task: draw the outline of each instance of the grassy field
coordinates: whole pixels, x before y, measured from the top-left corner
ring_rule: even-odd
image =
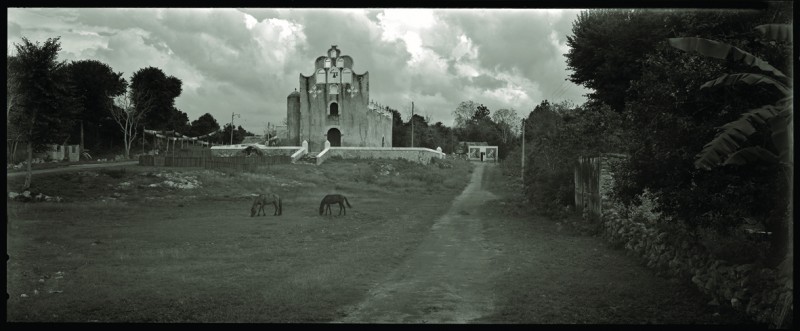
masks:
[[[462,161],[425,166],[401,161],[353,161],[329,160],[322,165],[276,165],[255,174],[172,168],[135,167],[34,176],[32,191],[65,198],[63,203],[28,203],[8,202],[7,249],[11,259],[7,264],[7,320],[50,322],[328,322],[340,316],[342,307],[361,301],[369,288],[402,261],[428,231],[433,221],[446,211],[452,198],[465,187],[472,166]],[[268,216],[249,217],[251,194],[271,190],[283,196],[283,216],[272,216],[272,206],[267,207]],[[345,194],[353,207],[342,217],[318,216],[319,200],[327,193]],[[200,186],[188,189],[171,187],[166,181]],[[8,191],[20,185],[23,178],[9,179]]]

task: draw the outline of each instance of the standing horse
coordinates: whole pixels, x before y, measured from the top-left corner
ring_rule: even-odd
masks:
[[[342,215],[342,211],[346,216],[346,209],[344,206],[346,202],[347,207],[352,208],[352,207],[346,197],[340,194],[331,194],[325,196],[320,203],[319,212],[320,215],[323,215],[323,213],[328,213],[332,214],[330,205],[338,203],[340,207],[339,215]]]
[[[262,212],[266,215],[264,208],[267,204],[271,204],[275,207],[274,216],[278,216],[282,214],[282,205],[280,196],[271,192],[266,194],[260,194],[254,201],[251,208],[251,217],[256,216],[257,210],[260,217]]]

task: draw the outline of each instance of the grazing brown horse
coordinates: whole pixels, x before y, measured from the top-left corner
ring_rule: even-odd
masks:
[[[271,192],[266,194],[260,194],[254,201],[251,208],[251,217],[256,216],[257,211],[260,217],[262,212],[266,215],[264,208],[267,204],[271,204],[275,206],[274,216],[282,215],[282,205],[280,196]]]
[[[339,215],[342,215],[342,210],[346,216],[346,209],[344,206],[346,202],[348,208],[352,208],[349,202],[345,196],[338,194],[331,194],[325,196],[322,200],[319,209],[319,214],[323,216],[323,213],[328,213],[332,214],[330,205],[338,203],[340,207]]]

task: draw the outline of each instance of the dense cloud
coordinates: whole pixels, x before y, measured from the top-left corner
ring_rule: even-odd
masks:
[[[183,81],[183,92],[175,104],[193,120],[208,112],[222,123],[229,122],[232,111],[243,116],[235,122],[253,132],[260,133],[267,122],[280,123],[286,115],[286,96],[298,86],[298,75],[312,75],[314,60],[333,45],[354,59],[354,71],[360,74],[368,71],[370,75],[370,99],[403,111],[408,117],[411,101],[415,103],[415,111],[447,124],[452,124],[451,112],[461,101],[470,100],[485,104],[492,110],[514,108],[524,115],[544,98],[582,102],[587,91],[563,80],[569,75],[563,55],[567,50],[565,43],[578,10],[440,10],[418,9],[383,10],[307,9],[233,9],[167,8],[107,9],[61,8],[32,9],[8,8],[8,51],[24,36],[33,42],[60,36],[62,45],[61,60],[98,59],[128,78],[140,68],[154,66]]]

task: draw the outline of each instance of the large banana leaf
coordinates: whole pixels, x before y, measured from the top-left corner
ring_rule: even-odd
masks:
[[[751,86],[761,84],[767,84],[775,87],[785,95],[791,95],[791,89],[782,83],[768,76],[759,74],[743,73],[738,73],[736,74],[725,74],[716,79],[706,82],[700,87],[701,89],[710,88],[718,86],[734,86],[738,84],[750,85]]]
[[[761,161],[770,163],[774,163],[778,162],[778,156],[768,150],[758,146],[750,147],[744,148],[731,155],[724,163],[724,165],[742,165]]]
[[[790,152],[793,147],[792,145],[793,133],[793,115],[790,108],[786,108],[782,110],[774,117],[768,121],[772,131],[772,140],[776,148],[780,153],[779,155],[781,162],[788,164],[792,163]]]
[[[720,59],[729,59],[735,61],[739,61],[748,65],[757,67],[764,71],[770,72],[774,75],[781,78],[787,78],[782,72],[769,64],[765,61],[745,51],[728,44],[703,38],[691,37],[684,37],[682,38],[668,38],[669,43],[672,47],[689,52],[696,52],[702,55]]]
[[[746,112],[738,119],[722,126],[720,132],[712,141],[705,145],[695,161],[695,167],[708,170],[725,162],[734,154],[741,149],[741,144],[747,140],[749,136],[756,132],[756,128],[753,124],[764,124],[776,117],[780,109],[771,105],[760,107]]]
[[[761,33],[761,34],[765,39],[780,42],[785,42],[787,43],[792,42],[792,37],[793,33],[791,24],[764,24],[764,25],[755,26],[755,30]]]

